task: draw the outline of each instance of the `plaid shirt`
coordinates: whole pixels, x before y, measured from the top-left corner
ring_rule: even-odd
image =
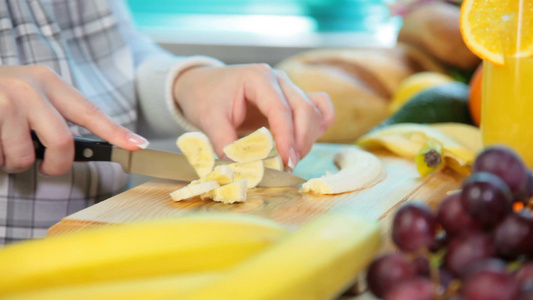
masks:
[[[137,119],[136,107],[135,72],[139,65],[151,57],[170,57],[170,55],[136,32],[131,24],[128,12],[122,0],[0,0],[0,65],[19,65],[42,64],[54,69],[64,80],[77,88],[116,122],[135,131]],[[68,215],[124,190],[128,183],[128,177],[117,164],[99,162],[75,163],[67,174],[60,176],[43,176],[35,165],[23,173],[10,174],[0,171],[0,246],[14,241],[44,236],[49,227]],[[79,135],[91,135],[86,129],[69,123],[72,133]],[[148,84],[147,89],[159,84],[159,80]],[[180,130],[180,125],[169,131]],[[150,103],[147,107],[157,106]],[[169,62],[159,63],[165,65]]]

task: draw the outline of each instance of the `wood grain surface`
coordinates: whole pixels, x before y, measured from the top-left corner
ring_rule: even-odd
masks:
[[[49,236],[107,224],[119,224],[165,217],[177,217],[181,215],[209,211],[219,211],[233,213],[244,213],[258,215],[280,222],[292,228],[296,228],[316,216],[329,212],[344,211],[382,221],[384,235],[388,235],[391,217],[398,206],[407,201],[422,201],[434,205],[449,191],[457,188],[463,178],[459,175],[447,169],[423,178],[419,176],[414,163],[410,160],[398,157],[384,151],[376,153],[386,167],[387,177],[380,183],[370,188],[355,192],[336,195],[301,194],[298,187],[276,188],[250,188],[246,203],[234,204],[225,204],[197,198],[186,201],[176,202],[171,200],[169,193],[188,183],[166,180],[154,180],[140,185],[65,218],[48,231]],[[321,176],[328,172],[338,171],[333,162],[334,155],[345,148],[356,146],[331,144],[316,144],[308,156],[300,162],[294,173],[307,179]]]

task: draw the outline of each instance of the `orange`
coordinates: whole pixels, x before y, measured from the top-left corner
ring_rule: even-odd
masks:
[[[522,56],[527,57],[533,54],[533,12],[531,0],[464,0],[461,7],[460,20],[460,26],[463,39],[468,48],[481,58],[500,65],[504,65],[504,56]]]
[[[480,125],[481,117],[481,110],[482,88],[482,63],[477,68],[472,77],[469,84],[469,93],[468,104],[471,116],[475,124],[478,126]]]

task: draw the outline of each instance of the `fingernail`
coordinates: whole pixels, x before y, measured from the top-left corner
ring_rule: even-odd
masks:
[[[299,161],[299,156],[294,149],[295,148],[291,148],[289,154],[288,167],[292,170],[294,170],[296,166]]]
[[[142,137],[134,133],[130,133],[129,136],[129,141],[133,143],[142,149],[146,149],[150,143],[149,142],[149,141]]]

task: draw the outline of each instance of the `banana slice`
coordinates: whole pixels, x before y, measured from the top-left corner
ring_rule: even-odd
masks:
[[[176,141],[177,146],[186,157],[189,162],[194,168],[198,176],[201,178],[210,173],[215,165],[215,153],[208,137],[203,132],[189,132],[180,136]]]
[[[283,166],[284,168],[283,162],[281,156],[277,155],[276,156],[264,159],[263,158],[264,167],[265,167],[281,171],[283,171]]]
[[[224,165],[220,165],[220,166],[215,167],[213,171],[204,177],[201,178],[190,183],[192,185],[213,180],[217,182],[220,186],[228,184],[233,182],[234,176],[234,172],[228,166]]]
[[[236,162],[250,162],[267,158],[274,146],[274,141],[269,129],[262,127],[250,134],[226,146],[223,151],[227,157]]]
[[[302,192],[311,192],[319,194],[337,194],[359,190],[373,186],[381,181],[385,178],[386,171],[378,157],[366,151],[358,149],[354,147],[345,150],[337,154],[335,158],[335,163],[339,166],[340,171],[336,173],[323,176],[323,177],[311,179],[302,185]]]
[[[234,181],[243,179],[247,179],[247,187],[252,188],[256,186],[262,180],[264,173],[264,166],[262,160],[258,160],[258,161],[242,163],[234,163],[226,165],[233,170],[234,174]]]
[[[191,185],[191,184],[188,185],[175,191],[170,193],[171,198],[175,201],[179,201],[188,199],[206,193],[221,186],[217,182],[213,180],[214,181],[209,181]]]
[[[215,201],[232,204],[230,203],[242,202],[246,202],[247,190],[248,190],[247,183],[247,179],[241,179],[232,183],[222,186],[211,191],[206,194],[201,195],[201,199],[210,198]]]

